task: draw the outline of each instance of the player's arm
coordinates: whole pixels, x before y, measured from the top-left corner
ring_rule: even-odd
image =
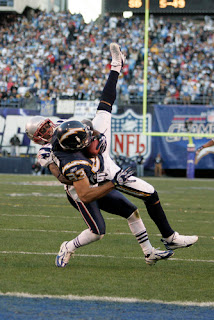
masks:
[[[51,145],[49,144],[41,148],[40,149],[37,155],[37,157],[39,164],[43,167],[48,167],[51,172],[58,180],[61,183],[65,184],[72,185],[72,181],[69,180],[64,177],[60,171],[58,167],[55,163],[53,159],[53,155],[51,151]]]
[[[73,184],[73,182],[65,178],[63,174],[62,174],[57,166],[53,161],[52,163],[50,163],[48,167],[52,174],[57,178],[59,182],[64,184],[71,185]]]
[[[211,140],[204,144],[202,147],[205,148],[209,147],[214,145],[214,141],[212,138]]]
[[[196,154],[198,154],[202,149],[207,148],[214,145],[214,140],[212,140],[214,139],[210,140],[206,143],[197,149]]]
[[[85,203],[89,203],[96,200],[100,199],[111,191],[116,187],[123,185],[127,182],[135,182],[134,178],[130,180],[129,178],[132,176],[133,172],[131,168],[127,168],[124,170],[122,169],[117,172],[114,177],[111,181],[108,181],[103,184],[96,187],[92,187],[90,184],[89,180],[86,175],[83,179],[81,179],[73,182],[74,187],[81,201]]]
[[[107,194],[114,189],[115,186],[113,182],[111,181],[109,181],[100,186],[94,187],[91,186],[87,177],[84,178],[84,179],[72,182],[80,200],[85,203],[89,203],[93,201],[97,200],[101,198]]]

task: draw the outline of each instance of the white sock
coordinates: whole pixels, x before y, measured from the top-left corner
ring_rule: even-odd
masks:
[[[128,224],[130,228],[131,231],[135,236],[143,251],[145,256],[151,253],[153,247],[152,246],[148,238],[148,235],[144,224],[141,218],[140,218],[138,210],[137,210],[126,220],[128,220]]]
[[[88,228],[81,233],[74,239],[68,242],[66,245],[69,251],[70,252],[74,252],[77,248],[81,247],[98,240],[102,238],[105,235],[98,235],[92,232],[91,232]]]

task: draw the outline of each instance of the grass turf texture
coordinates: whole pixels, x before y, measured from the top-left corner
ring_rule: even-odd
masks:
[[[193,180],[164,178],[144,178],[155,187],[158,192],[169,221],[174,229],[182,234],[198,234],[199,240],[195,245],[189,248],[175,250],[174,260],[161,261],[152,267],[145,264],[142,252],[135,238],[130,232],[127,223],[124,219],[103,212],[106,221],[107,233],[103,240],[79,249],[74,257],[66,268],[57,268],[54,263],[55,256],[62,242],[73,238],[86,227],[79,213],[70,206],[62,186],[57,184],[52,176],[8,175],[0,175],[0,274],[0,292],[24,292],[34,294],[97,296],[122,297],[145,299],[156,299],[164,301],[214,302],[214,285],[213,266],[214,262],[213,215],[213,201],[214,181],[198,179]],[[138,206],[153,246],[164,249],[158,229],[150,219],[145,209],[143,202],[134,198],[129,198]]]

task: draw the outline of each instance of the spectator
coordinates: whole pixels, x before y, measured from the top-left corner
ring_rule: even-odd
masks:
[[[137,176],[139,177],[143,177],[144,175],[144,158],[142,154],[140,153],[139,153],[135,160],[137,165]]]
[[[10,139],[11,149],[11,155],[12,157],[16,157],[19,156],[19,152],[20,140],[16,134],[14,134],[14,136]]]
[[[158,153],[155,159],[155,176],[157,177],[161,177],[162,175],[162,159],[160,153]]]
[[[118,38],[119,43],[128,57],[120,79],[121,93],[121,102],[126,103],[141,103],[143,98],[144,46],[144,21],[139,17],[135,16],[129,19],[105,16],[96,21],[85,24],[81,15],[67,12],[50,13],[37,11],[29,22],[26,17],[15,16],[0,28],[0,91],[5,96],[0,105],[10,103],[14,98],[13,87],[15,87],[18,95],[15,99],[21,100],[29,90],[37,100],[50,98],[50,91],[55,91],[55,99],[65,90],[67,85],[73,88],[76,86],[79,91],[75,99],[88,99],[99,98],[102,86],[109,69],[108,55],[106,54],[108,45],[113,37]],[[213,32],[213,20],[207,15],[202,22],[186,17],[177,21],[171,20],[163,21],[163,18],[152,16],[150,22],[150,34],[148,56],[148,96],[151,101],[170,103],[179,103],[188,104],[201,102],[207,104],[211,104],[213,100],[213,90],[212,86],[214,77],[213,48],[214,37]],[[106,70],[102,75],[99,70]]]
[[[41,166],[37,160],[32,166],[33,174],[34,175],[41,175]]]

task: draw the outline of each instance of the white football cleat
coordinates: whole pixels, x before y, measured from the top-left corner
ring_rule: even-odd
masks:
[[[110,46],[110,50],[112,58],[111,66],[116,67],[120,66],[122,68],[124,64],[125,60],[125,56],[122,53],[120,49],[120,46],[116,43],[111,43]]]
[[[170,250],[174,250],[178,248],[183,248],[188,247],[192,245],[197,242],[198,238],[198,236],[189,236],[181,235],[177,232],[174,232],[173,236],[171,241],[169,242],[165,239],[161,239],[161,240],[164,244],[166,248]]]
[[[68,263],[71,257],[74,252],[69,252],[66,245],[68,242],[69,241],[64,241],[66,242],[63,242],[61,246],[58,254],[55,260],[55,265],[58,267],[65,267]]]
[[[154,265],[157,261],[170,258],[170,257],[174,255],[174,252],[170,250],[168,251],[163,251],[156,249],[153,247],[152,250],[152,252],[146,256],[145,255],[145,260],[146,264],[150,265]]]

